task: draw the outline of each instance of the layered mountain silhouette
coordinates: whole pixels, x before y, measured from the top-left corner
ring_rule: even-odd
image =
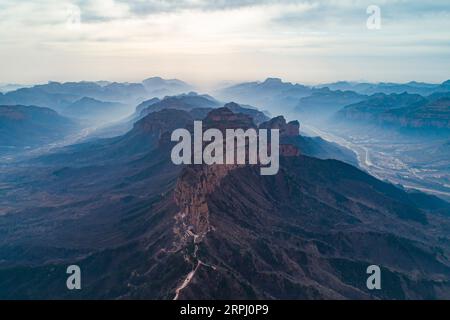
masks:
[[[328,113],[331,110],[336,111],[348,104],[356,103],[363,100],[369,95],[380,93],[387,94],[401,94],[405,92],[411,94],[418,94],[423,96],[427,96],[433,94],[444,94],[450,92],[450,79],[440,84],[432,84],[412,81],[404,84],[400,83],[371,83],[342,81],[311,86],[307,86],[283,81],[277,78],[268,78],[261,82],[249,82],[237,84],[229,87],[224,88],[218,92],[219,96],[225,99],[234,99],[240,102],[262,107],[266,108],[271,111],[276,110],[285,112],[293,110],[304,113],[304,115],[314,114],[315,117],[319,117],[322,112]]]
[[[450,97],[446,95],[437,94],[426,97],[416,94],[401,93],[403,94],[376,94],[371,96],[366,100],[353,104],[347,106],[338,112],[339,117],[349,120],[362,120],[380,124],[388,124],[400,127],[423,128],[450,129]]]
[[[72,103],[84,97],[94,98],[93,99],[117,102],[122,102],[135,101],[139,98],[145,97],[147,94],[142,84],[115,83],[111,83],[105,86],[100,85],[94,82],[70,82],[66,83],[50,82],[48,84],[38,85],[28,88],[22,88],[5,94],[4,98],[14,102],[16,104],[45,106],[60,111]]]
[[[367,96],[359,94],[353,91],[343,91],[339,90],[333,91],[326,87],[322,89],[313,91],[311,95],[300,99],[297,105],[295,106],[294,111],[304,118],[315,122],[318,120],[326,120],[328,119],[345,106],[360,102],[367,99]]]
[[[224,104],[208,94],[199,94],[192,91],[192,92],[171,96],[167,96],[161,99],[156,97],[143,101],[138,105],[132,118],[135,119],[141,118],[147,114],[156,111],[164,109],[174,109],[192,111],[193,109],[197,109],[197,113],[205,115],[214,108],[218,108]],[[232,103],[228,105],[228,108],[235,112],[244,113],[251,115],[255,118],[255,121],[260,122],[267,120],[267,116],[262,112],[261,112],[255,107],[243,104]]]
[[[448,92],[450,88],[449,84],[450,79],[440,84],[429,83],[413,81],[406,83],[373,83],[355,82],[341,81],[333,83],[319,85],[318,88],[322,88],[327,87],[332,90],[346,90],[368,95],[379,93],[390,94],[395,93],[400,94],[404,92],[411,94],[427,95],[438,92]]]
[[[125,117],[128,113],[128,108],[124,104],[116,102],[112,102],[102,101],[87,97],[83,97],[67,106],[62,111],[62,115],[72,118],[89,121],[93,123],[104,122]]]
[[[196,110],[163,109],[148,113],[125,135],[61,149],[50,156],[26,161],[20,166],[6,171],[2,180],[0,226],[0,298],[7,298],[214,299],[315,299],[335,298],[378,299],[450,298],[450,274],[449,247],[450,207],[445,201],[419,193],[410,193],[377,179],[350,165],[336,160],[322,160],[308,155],[299,134],[300,123],[277,116],[258,125],[250,115],[234,112],[225,107],[208,111],[203,120],[207,127],[225,128],[241,126],[279,129],[281,136],[280,172],[273,176],[261,176],[258,165],[193,165],[175,166],[170,159],[172,129],[183,127],[191,130]],[[79,264],[83,275],[83,289],[78,292],[65,289],[67,265]],[[366,268],[374,263],[382,269],[382,290],[369,291],[366,286]]]
[[[177,79],[163,79],[160,77],[150,77],[152,78],[145,79],[142,83],[150,95],[157,97],[161,97],[183,93],[192,91],[193,87],[185,82]]]
[[[218,92],[218,96],[226,100],[235,100],[243,103],[265,108],[271,111],[271,112],[282,106],[287,110],[294,106],[298,103],[299,99],[310,95],[312,92],[312,88],[299,84],[295,84],[288,82],[284,82],[278,78],[268,78],[262,82],[250,82],[234,85],[223,89]],[[282,111],[279,108],[276,112]]]
[[[13,83],[3,84],[5,83],[1,84],[0,85],[0,97],[1,97],[3,93],[8,93],[6,92],[14,91],[21,88],[28,87],[30,86],[28,85]]]
[[[67,135],[75,132],[80,128],[77,124],[69,119],[62,116],[48,108],[14,105],[15,106],[0,105],[0,152],[4,151],[8,151],[8,148],[15,148],[32,147],[53,142],[62,139]]]
[[[101,81],[94,82],[92,81],[70,82],[61,83],[59,82],[49,82],[49,83],[20,88],[0,95],[0,105],[32,105],[51,108],[56,111],[61,112],[81,99],[92,99],[110,103],[122,103],[134,105],[146,99],[152,98],[156,96],[161,98],[167,95],[172,95],[179,94],[191,91],[191,86],[179,80],[166,80],[159,77],[145,79],[142,83],[125,83]]]
[[[137,106],[134,113],[125,119],[119,122],[96,131],[95,136],[100,137],[119,135],[131,129],[136,121],[140,120],[150,113],[167,109],[172,109],[188,111],[195,119],[201,119],[205,117],[209,111],[224,105],[210,95],[199,94],[195,92],[188,92],[190,93],[173,96],[167,96],[162,99],[156,98],[149,99],[142,102]],[[251,106],[234,103],[230,103],[226,106],[234,112],[243,113],[252,117],[257,124],[268,120],[268,116],[264,113]]]
[[[183,94],[175,96],[168,96],[161,100],[157,101],[153,99],[144,102],[137,106],[136,111],[139,112],[140,110],[140,116],[144,116],[148,113],[165,109],[191,110],[195,108],[200,109],[210,109],[220,106],[220,102],[208,95],[201,95],[194,92],[191,92],[187,94]]]

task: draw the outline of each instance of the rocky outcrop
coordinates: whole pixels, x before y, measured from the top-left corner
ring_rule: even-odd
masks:
[[[209,209],[207,201],[208,196],[219,188],[222,179],[235,169],[247,165],[236,165],[224,164],[222,165],[192,165],[185,167],[175,189],[175,201],[180,208],[180,212],[177,216],[177,226],[175,232],[183,238],[195,235],[196,239],[201,239],[211,230],[211,226],[209,222]],[[256,128],[251,117],[247,115],[239,113],[233,113],[227,106],[210,111],[204,121],[204,130],[211,128],[216,128],[220,130],[225,134],[226,129],[241,129]],[[272,119],[262,124],[259,128],[272,129],[279,129],[281,137],[297,137],[299,134],[299,121],[292,121],[287,124],[285,118],[281,116]],[[292,144],[286,143],[280,145],[280,155],[289,157],[301,155],[299,149]]]
[[[300,155],[301,154],[300,149],[295,146],[291,144],[280,144],[280,156],[289,157],[295,157]]]
[[[151,113],[142,119],[135,123],[134,127],[132,132],[142,134],[156,134],[160,137],[164,132],[168,132],[179,128],[183,128],[190,124],[193,120],[192,116],[188,112],[180,110],[172,109],[163,109],[163,110],[156,112]]]
[[[428,294],[434,297],[446,297],[450,292],[450,266],[447,261],[438,257],[432,241],[423,233],[431,229],[423,211],[410,205],[415,200],[402,191],[376,180],[352,167],[335,161],[324,161],[301,156],[282,158],[282,168],[276,177],[261,177],[255,169],[248,166],[222,171],[223,166],[212,166],[208,168],[191,168],[183,173],[177,186],[177,199],[185,201],[188,243],[194,238],[196,256],[190,255],[191,271],[179,281],[181,292],[177,290],[177,297],[181,299],[227,298],[236,297],[247,299],[342,299],[346,298],[357,299],[383,298],[388,299],[407,299]],[[385,290],[375,292],[367,290],[366,283],[367,276],[366,269],[369,264],[381,265],[385,277]],[[422,231],[418,234],[416,227],[419,223]],[[393,229],[387,227],[393,223],[397,226]],[[426,268],[428,272],[421,272],[422,268]]]
[[[213,192],[219,186],[222,179],[232,170],[238,167],[238,165],[222,164],[224,165],[192,165],[185,167],[181,176],[177,183],[174,193],[175,201],[181,210],[176,217],[177,222],[175,231],[184,240],[194,235],[197,242],[201,240],[211,228],[208,217],[209,211],[207,201],[207,196]],[[225,134],[226,129],[247,129],[255,126],[250,116],[238,113],[234,113],[229,109],[224,107],[210,111],[204,120],[204,125],[203,130],[210,128],[215,128],[220,130]]]
[[[244,106],[242,106],[234,102],[231,102],[224,105],[224,107],[228,109],[235,113],[242,113],[248,115],[252,118],[253,122],[258,125],[264,122],[269,120],[269,117],[267,116],[262,112],[256,109],[250,107]]]
[[[299,136],[300,123],[297,120],[291,121],[288,124],[283,116],[279,116],[274,118],[270,120],[263,123],[258,127],[261,129],[279,129],[280,131],[280,137],[292,137]]]
[[[203,121],[205,127],[210,128],[216,128],[220,130],[224,133],[226,129],[243,129],[256,128],[251,116],[241,113],[235,113],[225,106],[225,107],[215,109],[209,112],[205,119]]]
[[[280,156],[287,156],[285,157],[297,156],[301,154],[301,152],[297,146],[298,142],[296,139],[301,136],[299,135],[300,124],[297,120],[291,121],[288,124],[283,116],[278,116],[266,122],[262,123],[259,127],[261,129],[278,129],[280,133]]]
[[[174,193],[175,201],[180,209],[180,211],[176,218],[178,229],[174,231],[180,234],[184,231],[187,235],[195,235],[200,240],[212,229],[209,220],[209,209],[207,201],[208,196],[214,192],[220,185],[221,180],[231,171],[238,167],[238,165],[193,165],[185,168],[180,178],[177,183]],[[190,230],[192,233],[186,233]]]

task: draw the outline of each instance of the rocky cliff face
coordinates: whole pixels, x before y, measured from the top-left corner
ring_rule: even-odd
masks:
[[[177,183],[174,193],[175,197],[175,201],[180,208],[180,212],[176,217],[177,222],[176,233],[185,240],[186,236],[194,236],[196,241],[200,241],[210,231],[211,227],[209,220],[209,209],[207,201],[207,197],[219,187],[222,179],[228,175],[228,173],[243,165],[226,164],[222,165],[192,165],[186,167]],[[224,135],[226,134],[226,129],[242,129],[257,128],[250,116],[239,113],[234,113],[227,106],[210,111],[204,121],[204,130],[211,128],[215,128],[221,130]],[[286,123],[283,117],[277,120],[280,124],[284,121],[284,127],[286,127]],[[296,153],[295,151],[286,149],[286,152]],[[233,107],[233,103],[227,105]]]
[[[184,252],[184,259],[193,267],[176,291],[176,299],[185,295],[183,291],[194,276],[205,269],[216,270],[214,264],[207,263],[199,256],[198,252],[208,234],[216,230],[210,218],[211,211],[215,211],[210,205],[210,197],[221,190],[222,181],[228,177],[232,172],[240,168],[248,167],[248,165],[235,165],[225,164],[221,165],[191,165],[184,168],[177,182],[174,192],[174,200],[180,210],[175,216],[174,234],[176,239],[175,248]],[[217,128],[225,134],[226,129],[241,129],[256,128],[250,116],[242,114],[236,114],[226,107],[210,111],[205,120],[205,128]],[[299,123],[295,121],[287,124],[283,117],[278,117],[259,126],[268,129],[279,129],[282,137],[296,137],[299,133]],[[281,144],[280,149],[281,156],[296,156],[300,154],[298,148],[291,144]],[[183,249],[190,246],[194,246],[193,250]]]
[[[181,210],[176,217],[178,224],[176,232],[182,235],[183,232],[192,231],[192,234],[201,239],[212,229],[209,220],[209,209],[207,201],[208,196],[218,189],[223,178],[227,176],[229,172],[237,168],[239,165],[192,165],[184,169],[174,191],[174,196],[175,202]]]
[[[280,156],[296,156],[300,155],[301,151],[298,146],[297,140],[300,136],[299,134],[300,124],[297,120],[287,123],[283,116],[279,116],[261,124],[259,128],[262,129],[278,129],[280,133]]]
[[[177,182],[173,195],[179,211],[175,216],[174,232],[177,250],[183,252],[185,262],[192,267],[177,283],[176,299],[230,298],[315,298],[410,298],[423,295],[431,288],[431,295],[443,297],[450,293],[450,265],[435,255],[431,238],[426,233],[416,234],[419,224],[424,230],[432,226],[434,218],[429,219],[425,211],[411,205],[415,199],[392,186],[386,185],[351,167],[338,162],[328,162],[301,156],[299,148],[287,143],[280,146],[282,166],[280,173],[273,177],[259,176],[257,166],[215,165],[211,166],[193,165],[185,167]],[[365,268],[371,264],[382,265],[389,278],[385,284],[387,291],[370,293],[365,286]],[[298,122],[288,123],[280,116],[260,126],[269,129],[277,127],[287,141],[298,136]],[[225,110],[220,110],[208,118],[213,122],[242,121]],[[428,271],[416,277],[416,271],[426,265]],[[386,227],[392,223],[402,227],[395,231]],[[411,268],[411,258],[417,266]],[[448,274],[442,282],[442,274]],[[378,248],[371,252],[372,245]]]
[[[228,107],[224,106],[224,107],[213,110],[209,112],[203,121],[206,128],[216,128],[220,130],[225,134],[225,129],[243,129],[256,128],[256,127],[251,116],[241,113],[235,113],[231,111]]]
[[[278,116],[278,117],[273,118],[263,123],[258,127],[261,129],[279,129],[280,131],[280,137],[298,136],[299,135],[300,123],[297,121],[292,121],[288,123],[286,123],[286,119],[282,116]]]
[[[176,235],[184,234],[183,250],[186,261],[193,267],[178,281],[177,299],[226,298],[303,298],[307,299],[318,298],[388,298],[401,299],[423,296],[444,297],[450,294],[450,264],[434,250],[435,241],[427,230],[435,229],[434,218],[412,204],[415,200],[394,187],[382,183],[351,167],[340,163],[323,161],[296,155],[291,157],[282,157],[281,173],[273,177],[260,176],[256,167],[246,166],[229,168],[225,166],[193,167],[185,168],[178,181],[174,195],[180,211],[176,220]],[[382,266],[385,277],[384,291],[370,292],[365,286],[366,275],[365,269],[370,263]]]
[[[163,110],[156,112],[151,113],[147,116],[135,123],[133,131],[140,134],[156,134],[160,137],[163,132],[169,132],[178,128],[182,128],[186,127],[189,123],[193,121],[192,116],[188,113],[184,111],[173,109],[163,109]]]

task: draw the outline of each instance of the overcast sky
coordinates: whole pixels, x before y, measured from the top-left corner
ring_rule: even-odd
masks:
[[[392,0],[381,1],[343,0],[304,1],[202,0],[91,0],[0,0],[0,83],[32,83],[49,81],[91,80],[139,81],[147,77],[156,75],[168,78],[178,78],[200,84],[224,81],[256,80],[271,76],[295,82],[314,83],[342,80],[393,81],[419,81],[440,82],[450,78],[450,1]],[[381,30],[369,30],[366,25],[367,16],[366,9],[371,3],[381,8]]]

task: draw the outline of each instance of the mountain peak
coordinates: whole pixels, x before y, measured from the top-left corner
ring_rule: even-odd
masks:
[[[252,118],[248,115],[241,113],[235,113],[225,106],[220,108],[214,109],[207,114],[205,121],[208,127],[222,129],[246,129],[250,128],[255,127]]]
[[[226,103],[224,106],[224,108],[228,108],[230,110],[234,108],[237,108],[242,107],[240,105],[234,102],[228,102],[230,103]]]
[[[142,81],[145,85],[168,85],[166,84],[173,85],[178,85],[184,86],[188,85],[184,82],[178,79],[165,79],[161,77],[157,76],[153,77],[150,77]]]
[[[182,128],[189,124],[192,120],[191,115],[187,112],[182,110],[172,109],[162,109],[162,110],[150,113],[140,120],[135,123],[133,130],[134,132],[143,133],[155,133],[160,135],[162,133],[174,130],[178,128]]]
[[[75,103],[78,102],[103,102],[101,101],[91,97],[85,97],[87,96],[83,97],[77,100]]]
[[[268,84],[280,84],[284,82],[279,78],[272,77],[268,77],[263,83]]]
[[[282,137],[286,137],[299,136],[299,131],[300,125],[299,121],[295,120],[288,123],[286,121],[284,117],[282,116],[277,116],[261,124],[259,128],[266,129],[279,129],[280,131],[280,136]]]

